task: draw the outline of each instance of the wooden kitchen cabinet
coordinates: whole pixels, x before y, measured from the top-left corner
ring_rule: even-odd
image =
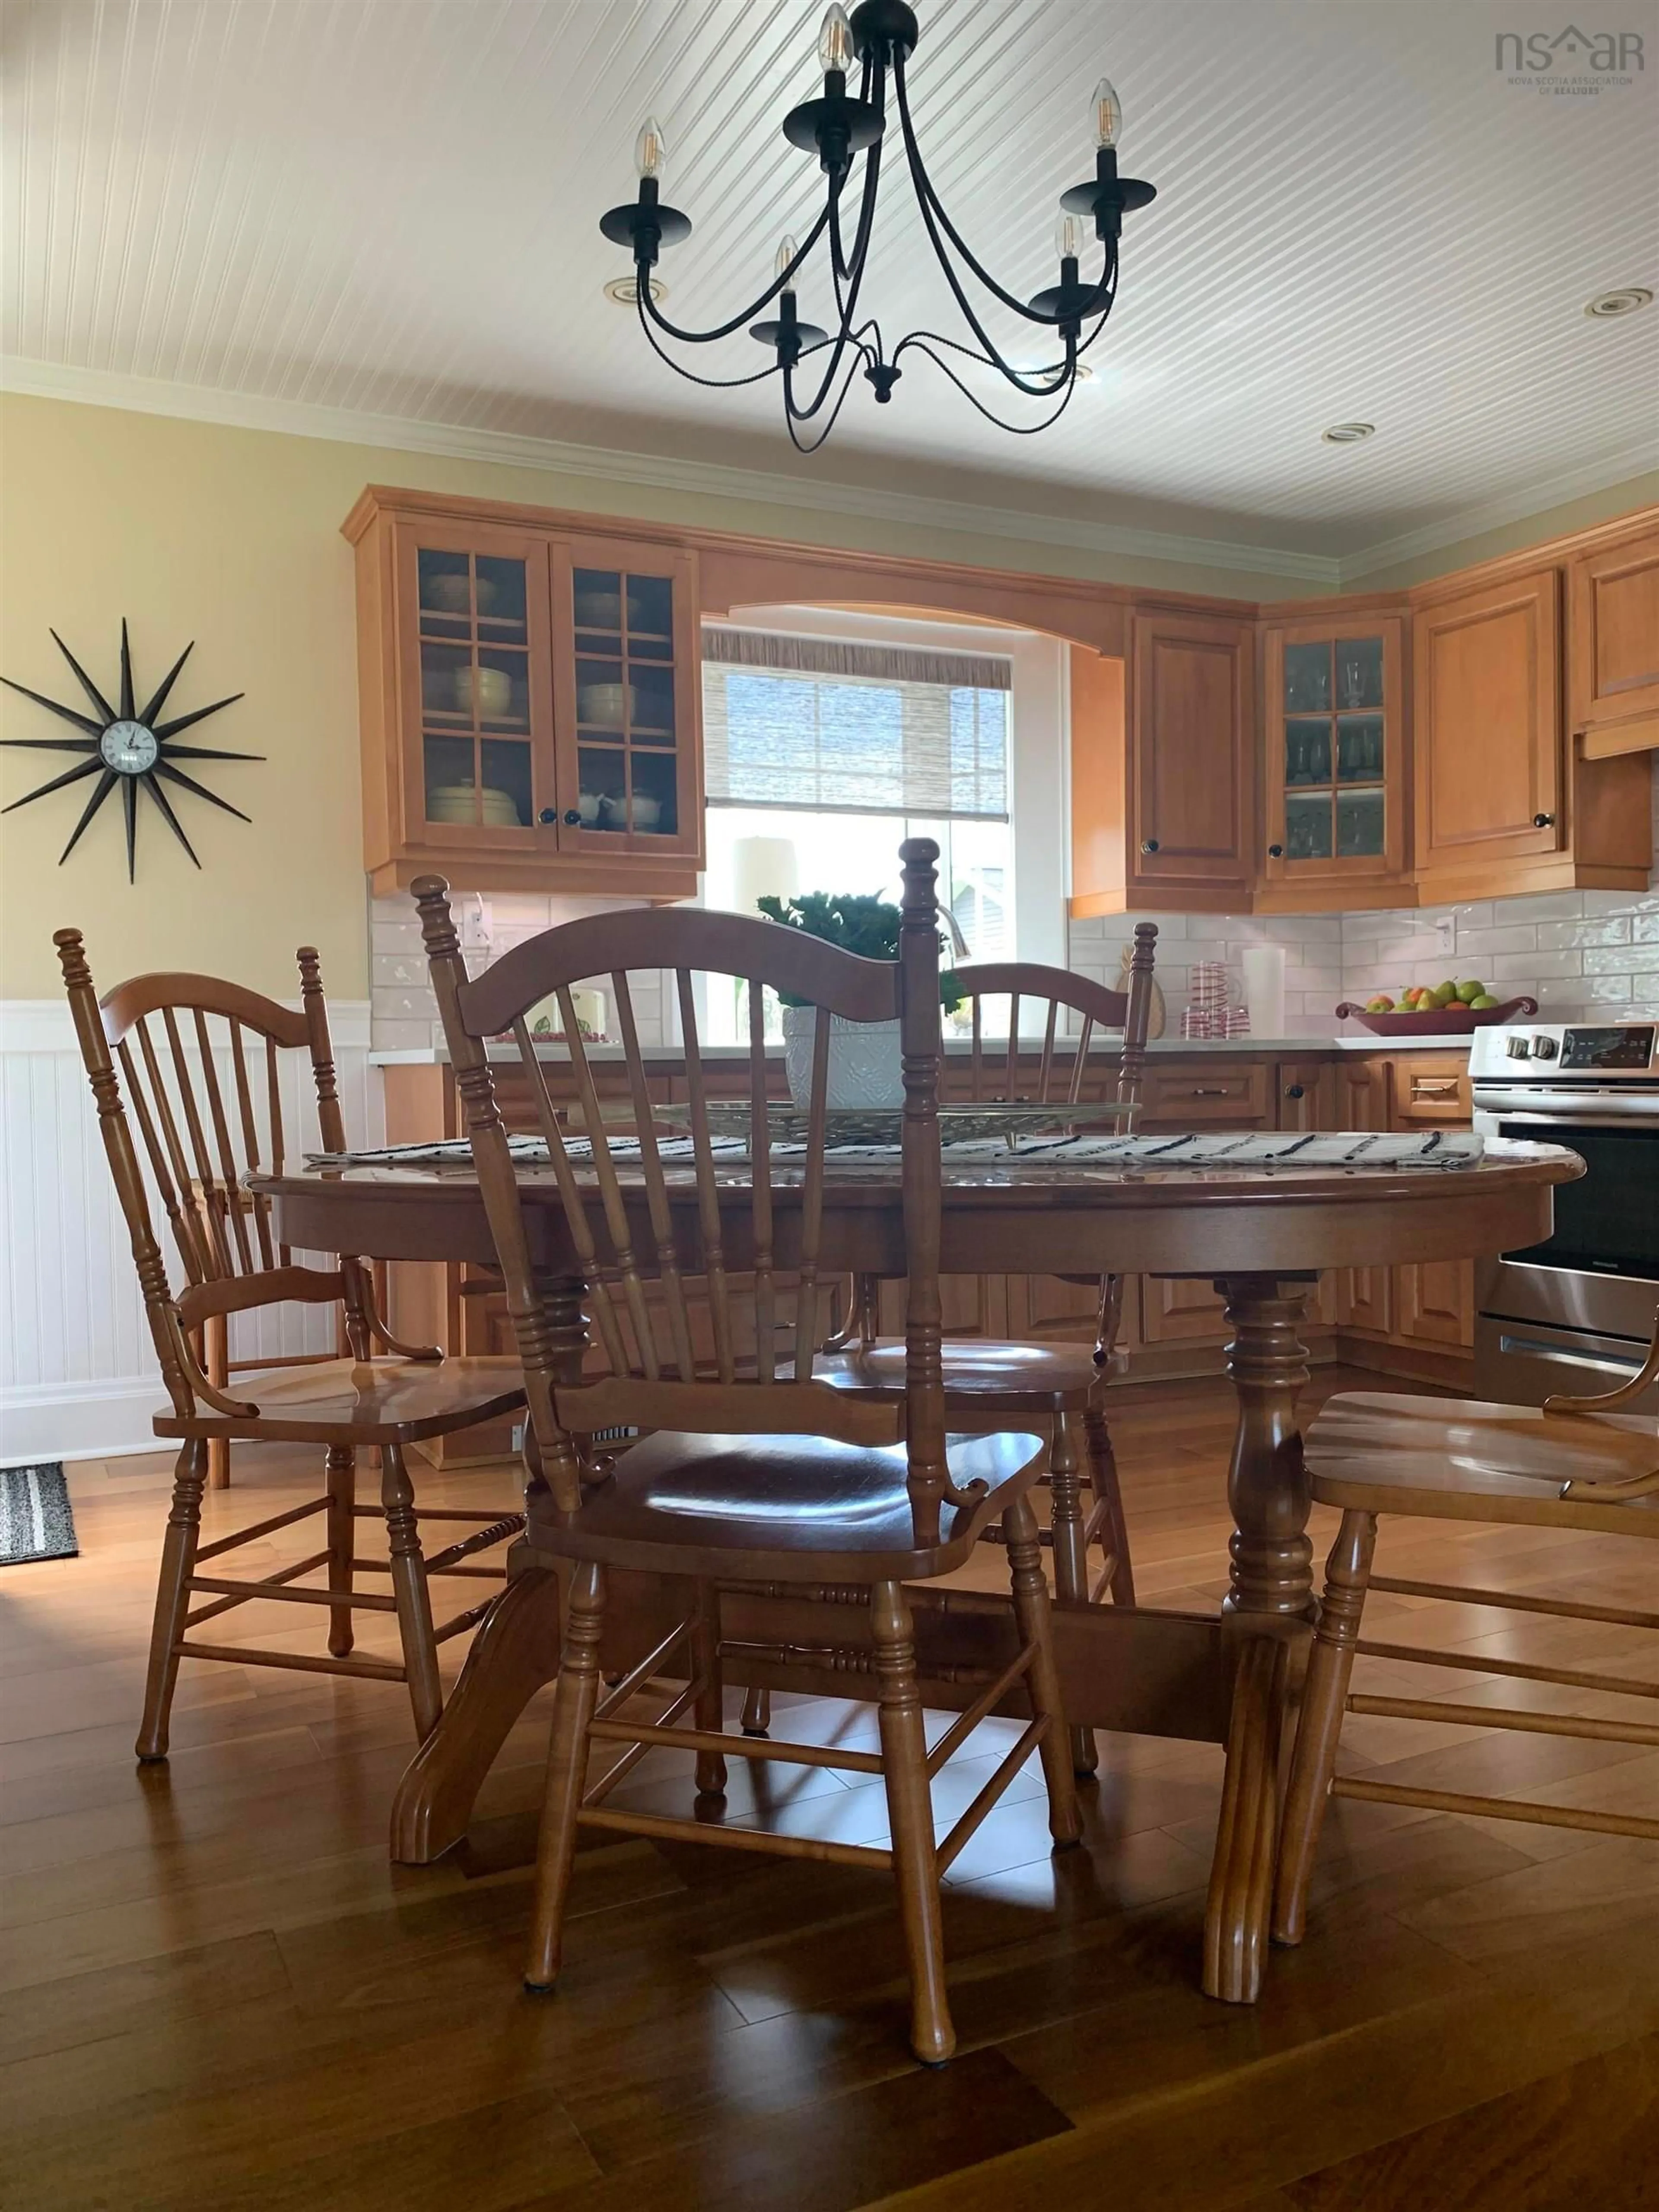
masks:
[[[1358,609],[1334,618],[1266,624],[1262,742],[1265,839],[1257,908],[1306,909],[1364,896],[1382,904],[1409,880],[1408,813],[1410,781],[1405,690],[1405,619]]]
[[[1134,612],[1127,665],[1074,648],[1071,653],[1073,914],[1078,917],[1163,906],[1219,911],[1248,908],[1254,873],[1255,750],[1253,624],[1242,618],[1152,609]]]
[[[1549,568],[1456,594],[1416,611],[1413,641],[1415,676],[1416,863],[1420,876],[1563,851],[1565,842],[1560,711],[1560,581],[1558,569]]]
[[[1473,1261],[1459,1261],[1407,1264],[1392,1269],[1394,1310],[1390,1334],[1401,1343],[1455,1352],[1472,1351],[1474,1341],[1474,1296]]]
[[[1212,1126],[1237,1128],[1273,1126],[1271,1067],[1267,1063],[1215,1058],[1160,1066],[1154,1059],[1143,1077],[1139,1128],[1182,1130]]]
[[[610,893],[664,899],[693,895],[703,852],[696,553],[671,544],[511,524],[453,505],[370,489],[344,526],[356,548],[365,864],[374,891],[404,890],[422,872],[442,872],[457,889]]]
[[[1568,741],[1563,691],[1562,567],[1553,565],[1499,576],[1460,591],[1434,592],[1415,607],[1413,628],[1416,871],[1419,903],[1564,888],[1644,889],[1652,852],[1648,763],[1638,754],[1596,759]],[[1639,602],[1647,587],[1638,583],[1629,605]]]
[[[1445,1051],[1419,1055],[1396,1055],[1391,1060],[1391,1121],[1386,1125],[1403,1129],[1437,1125],[1469,1127],[1472,1115],[1472,1097],[1466,1057],[1462,1053]]]
[[[1649,529],[1622,542],[1574,558],[1569,564],[1569,728],[1586,738],[1585,750],[1592,755],[1659,747],[1659,530]]]

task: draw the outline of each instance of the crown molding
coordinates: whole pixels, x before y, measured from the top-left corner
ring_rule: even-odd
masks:
[[[787,507],[797,514],[804,507],[915,527],[1306,582],[1327,592],[1339,588],[1340,563],[1331,556],[1048,515],[1027,510],[922,496],[698,461],[344,410],[8,356],[0,359],[0,391],[228,426],[374,447]]]
[[[1531,486],[1526,493],[1464,510],[1448,520],[1383,541],[1340,559],[1339,588],[1346,592],[1356,582],[1382,569],[1401,565],[1504,526],[1541,515],[1553,507],[1626,482],[1659,469],[1659,439],[1629,447],[1599,465],[1567,471]]]

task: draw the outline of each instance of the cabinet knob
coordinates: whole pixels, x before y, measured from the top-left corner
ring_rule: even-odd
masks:
[[[544,825],[550,825],[556,823],[558,818],[556,810],[550,807],[544,807],[538,811],[538,821]]]
[[[1304,1095],[1304,1087],[1300,1082],[1287,1086],[1285,1094],[1286,1097],[1294,1100],[1302,1098]]]
[[[562,818],[566,826],[577,826],[580,824],[581,817],[579,809],[570,808],[566,810]]]
[[[1552,812],[1540,811],[1534,814],[1533,819],[1534,826],[1541,829],[1555,825],[1556,816]]]
[[[1269,857],[1276,859],[1283,856],[1284,849],[1282,843],[1275,842],[1268,845],[1267,853]]]
[[[1143,854],[1156,854],[1159,849],[1159,841],[1155,838],[1143,839],[1140,848]]]

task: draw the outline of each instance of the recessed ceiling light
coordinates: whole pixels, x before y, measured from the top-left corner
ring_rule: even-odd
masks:
[[[634,274],[609,280],[603,288],[605,296],[616,304],[632,309],[637,306],[636,278]],[[667,296],[668,289],[663,281],[653,276],[649,279],[649,297],[655,301],[659,301]]]
[[[1656,295],[1651,289],[1641,286],[1632,286],[1615,289],[1597,295],[1587,303],[1584,312],[1587,316],[1595,319],[1614,319],[1635,313],[1652,303]]]
[[[1338,445],[1358,443],[1375,435],[1375,425],[1362,422],[1347,422],[1334,424],[1322,433],[1322,442]]]

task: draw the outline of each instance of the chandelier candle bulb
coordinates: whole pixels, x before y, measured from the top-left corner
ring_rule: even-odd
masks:
[[[780,244],[775,260],[775,277],[784,277],[796,258],[798,248],[793,235],[785,234]],[[793,297],[795,289],[793,280],[784,288],[786,295]]]
[[[823,20],[818,40],[817,52],[820,66],[826,73],[837,72],[844,76],[850,69],[856,55],[850,23],[843,7],[835,3],[829,8]]]
[[[1115,149],[1121,127],[1121,106],[1115,88],[1109,79],[1103,77],[1097,85],[1092,98],[1092,115],[1097,148],[1103,149]]]
[[[655,118],[647,118],[642,125],[636,139],[635,157],[637,174],[641,179],[660,179],[665,155],[665,143],[660,126]]]

